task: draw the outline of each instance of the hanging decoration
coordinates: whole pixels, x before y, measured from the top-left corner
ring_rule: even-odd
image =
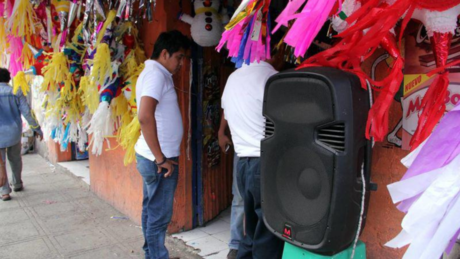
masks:
[[[94,154],[99,155],[103,153],[103,140],[118,133],[124,136],[118,140],[123,148],[128,149],[125,163],[133,162],[134,146],[140,133],[135,96],[135,87],[138,76],[143,68],[143,63],[146,59],[143,47],[140,43],[137,29],[132,21],[136,19],[133,15],[134,0],[117,2],[113,1],[106,3],[100,0],[59,0],[31,1],[25,0],[6,0],[0,3],[0,12],[5,15],[0,17],[0,22],[6,24],[0,28],[0,44],[1,50],[0,61],[4,65],[9,63],[9,69],[13,77],[13,90],[15,94],[22,93],[26,96],[30,91],[27,75],[44,76],[39,90],[43,96],[42,106],[45,116],[42,122],[42,126],[52,139],[60,144],[61,150],[66,150],[71,142],[75,142],[80,150],[86,150],[88,146],[88,134],[93,134],[89,147]],[[156,1],[148,1],[147,9],[155,6]],[[116,20],[118,10],[120,14],[120,20]]]
[[[401,181],[388,185],[389,192],[394,203],[400,203],[398,208],[406,214],[401,224],[403,229],[399,235],[387,243],[387,247],[400,248],[410,244],[403,258],[408,259],[420,259],[441,258],[444,251],[450,252],[460,233],[460,176],[457,171],[460,166],[460,136],[458,132],[460,128],[460,104],[446,114],[429,138],[405,158],[401,161],[408,169]]]
[[[293,23],[284,39],[284,42],[295,49],[294,53],[297,57],[301,56],[303,57],[321,28],[328,18],[336,2],[335,0],[326,1],[320,0],[295,0],[289,2],[286,7],[276,20],[277,24],[273,31],[277,31],[281,26],[288,27],[289,22],[295,20]]]
[[[223,31],[223,25],[228,22],[228,16],[226,13],[226,8],[222,8],[222,12],[220,15],[218,12],[220,5],[220,1],[214,0],[198,0],[194,2],[195,17],[192,17],[189,15],[181,13],[179,15],[179,19],[191,25],[191,34],[194,41],[200,46],[205,47],[215,46],[219,43],[220,37]]]
[[[229,56],[236,65],[236,67],[241,67],[244,63],[249,64],[253,62],[258,62],[271,58],[270,53],[270,17],[269,12],[270,0],[251,0],[247,1],[243,1],[235,12],[231,20],[226,26],[219,44],[216,49],[219,51],[226,45],[226,47],[229,51]]]
[[[308,2],[300,13],[295,13],[302,5],[301,1],[291,1],[277,20],[279,26],[288,24],[292,17],[296,19],[284,41],[296,47],[296,55],[303,55],[317,29],[321,28],[322,23],[298,23],[310,25],[300,27],[303,33],[291,33],[300,18],[310,19],[309,14],[315,14],[316,20],[321,21],[332,13],[333,26],[338,32],[339,42],[331,48],[313,56],[304,61],[299,68],[311,66],[326,66],[333,67],[354,73],[359,77],[363,88],[367,88],[367,80],[375,91],[379,93],[374,105],[370,110],[367,124],[366,135],[369,138],[373,137],[376,141],[383,141],[388,131],[388,111],[395,94],[398,90],[403,78],[402,70],[404,62],[396,43],[396,38],[400,39],[407,23],[412,18],[422,20],[426,27],[430,27],[435,36],[437,31],[443,35],[432,39],[442,42],[434,45],[448,47],[447,29],[451,34],[456,26],[457,9],[460,1],[441,1],[437,4],[430,4],[426,1],[410,0],[374,0],[362,1],[350,0],[341,4],[342,8],[337,9],[330,3],[326,6],[325,1],[318,1],[323,3]],[[446,75],[442,75],[439,80],[434,81],[432,89],[425,97],[422,106],[424,107],[418,129],[412,142],[413,149],[427,137],[444,112],[441,99],[448,83]],[[389,75],[381,80],[372,80],[361,68],[362,62],[372,55],[378,47],[384,48],[394,60]],[[393,29],[402,16],[401,34],[397,37]],[[452,65],[440,62],[439,67],[446,67]],[[447,52],[445,50],[437,50],[437,56]],[[432,73],[443,72],[442,68]]]
[[[449,83],[449,72],[446,71],[447,63],[452,37],[457,26],[457,17],[460,13],[460,3],[459,5],[441,12],[435,11],[430,11],[426,9],[415,9],[412,18],[419,20],[424,24],[431,42],[432,48],[435,55],[435,60],[437,69],[429,74],[431,75],[436,74],[436,78],[429,87],[427,92],[424,97],[421,104],[422,113],[420,114],[417,128],[411,140],[411,148],[414,149],[427,138],[446,111],[445,100]]]
[[[24,37],[26,41],[30,42],[33,35],[36,33],[35,26],[38,20],[37,16],[33,8],[32,4],[30,4],[29,0],[16,0],[10,14],[6,24],[6,29],[10,32],[12,36],[19,37]],[[11,5],[11,1],[6,1],[7,5]]]
[[[124,162],[125,165],[129,164],[133,162],[135,158],[135,154],[134,147],[137,141],[141,134],[140,124],[138,119],[137,112],[136,92],[135,91],[136,87],[137,79],[144,68],[145,67],[143,63],[141,63],[130,77],[125,80],[124,84],[123,93],[129,104],[129,112],[132,117],[131,122],[122,124],[119,131],[118,137],[118,141],[120,144],[126,151]]]
[[[221,95],[219,85],[219,78],[217,70],[210,66],[208,66],[203,69],[203,123],[202,121],[204,137],[203,141],[204,153],[206,153],[206,162],[209,168],[220,163],[221,154],[217,134],[220,122],[220,99]]]
[[[399,52],[396,42],[394,32],[391,27],[386,33],[382,35],[381,40],[374,46],[369,46],[369,48],[361,48],[361,40],[370,32],[365,30],[357,30],[348,37],[343,37],[341,41],[331,48],[307,59],[299,68],[318,65],[334,67],[354,73],[360,78],[362,87],[367,89],[367,85],[366,80],[370,82],[374,90],[380,94],[369,112],[367,124],[366,135],[367,138],[373,137],[377,141],[383,141],[388,131],[388,112],[394,96],[398,90],[403,78],[402,68],[404,64],[404,60]],[[385,49],[393,59],[393,63],[389,75],[380,81],[372,80],[367,74],[362,71],[361,66],[362,61],[373,54],[379,46]],[[353,29],[354,25],[350,28],[347,17],[351,15],[360,8],[361,3],[354,0],[346,0],[342,6],[342,11],[332,19],[332,25],[335,30],[339,32],[339,36],[346,33],[348,28]],[[387,3],[383,3],[379,7],[387,6]]]

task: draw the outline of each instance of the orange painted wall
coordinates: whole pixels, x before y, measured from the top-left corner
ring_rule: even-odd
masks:
[[[398,210],[392,202],[386,185],[400,180],[406,171],[406,168],[399,161],[409,153],[386,142],[383,143],[376,143],[373,152],[372,172],[371,181],[378,184],[378,190],[371,193],[366,225],[360,240],[365,241],[367,248],[367,258],[390,259],[402,258],[405,249],[394,249],[383,246],[384,244],[396,236],[401,230],[401,222],[404,214]],[[398,123],[397,117],[402,117],[397,113],[401,113],[401,107],[399,103],[394,102],[392,106],[392,115],[390,121],[391,128]]]
[[[121,148],[104,152],[101,156],[90,155],[91,190],[140,225],[141,219],[142,187],[142,180],[135,167],[135,163],[125,167],[123,163],[124,152]],[[181,144],[181,152],[179,164],[179,179],[175,195],[173,218],[168,228],[168,233],[174,233],[192,228],[192,168],[190,135],[191,135],[189,105],[190,107],[190,61],[186,60],[180,72],[173,76],[184,125],[184,138]],[[156,10],[153,14],[154,18],[153,22],[144,21],[144,25],[140,30],[140,35],[147,57],[151,55],[155,41],[161,32],[173,29],[177,29],[189,36],[190,27],[176,19],[179,11],[179,1],[157,1]],[[190,12],[190,2],[185,1],[183,7],[185,12]],[[112,148],[117,146],[116,140],[111,138],[110,143]]]
[[[90,164],[90,170],[91,190],[100,197],[128,216],[137,223],[141,224],[142,183],[142,179],[137,171],[134,163],[127,166],[123,165],[124,152],[120,147],[112,150],[108,150],[107,143],[104,143],[104,151],[101,156],[97,156],[90,154],[89,160]],[[118,144],[115,139],[110,139],[110,147],[116,147]]]
[[[56,144],[52,139],[49,139],[46,144],[47,144],[48,150],[48,160],[53,164],[57,164],[55,163],[70,161],[72,160],[72,156],[70,146],[69,144],[69,148],[66,151],[62,152],[60,150],[60,146],[57,142]]]

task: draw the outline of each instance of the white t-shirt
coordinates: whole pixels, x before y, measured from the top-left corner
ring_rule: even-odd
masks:
[[[183,128],[182,119],[178,103],[177,95],[173,84],[172,75],[166,68],[156,61],[152,60],[146,60],[144,69],[139,76],[136,86],[136,97],[139,113],[142,103],[141,101],[144,96],[152,97],[158,101],[155,114],[159,144],[164,155],[168,158],[180,156],[180,146],[183,134]],[[135,152],[154,162],[155,158],[144,138],[142,133],[135,146]]]
[[[264,136],[265,119],[262,113],[263,101],[265,86],[267,79],[278,72],[269,64],[263,61],[259,63],[252,63],[249,65],[245,65],[231,74],[227,81],[222,98],[222,107],[224,111],[225,118],[228,122],[231,133],[233,144],[238,157],[260,157],[260,143]]]

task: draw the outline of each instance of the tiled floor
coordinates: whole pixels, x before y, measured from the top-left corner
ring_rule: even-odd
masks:
[[[228,245],[230,238],[230,208],[223,212],[214,220],[210,222],[204,227],[200,227],[190,231],[179,233],[172,236],[182,240],[188,245],[202,251],[198,254],[208,259],[225,259],[229,250]]]

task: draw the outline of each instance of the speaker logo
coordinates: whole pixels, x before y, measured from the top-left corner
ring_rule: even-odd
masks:
[[[292,227],[289,225],[285,224],[283,231],[283,235],[282,235],[283,237],[288,239],[291,240],[292,240]]]

